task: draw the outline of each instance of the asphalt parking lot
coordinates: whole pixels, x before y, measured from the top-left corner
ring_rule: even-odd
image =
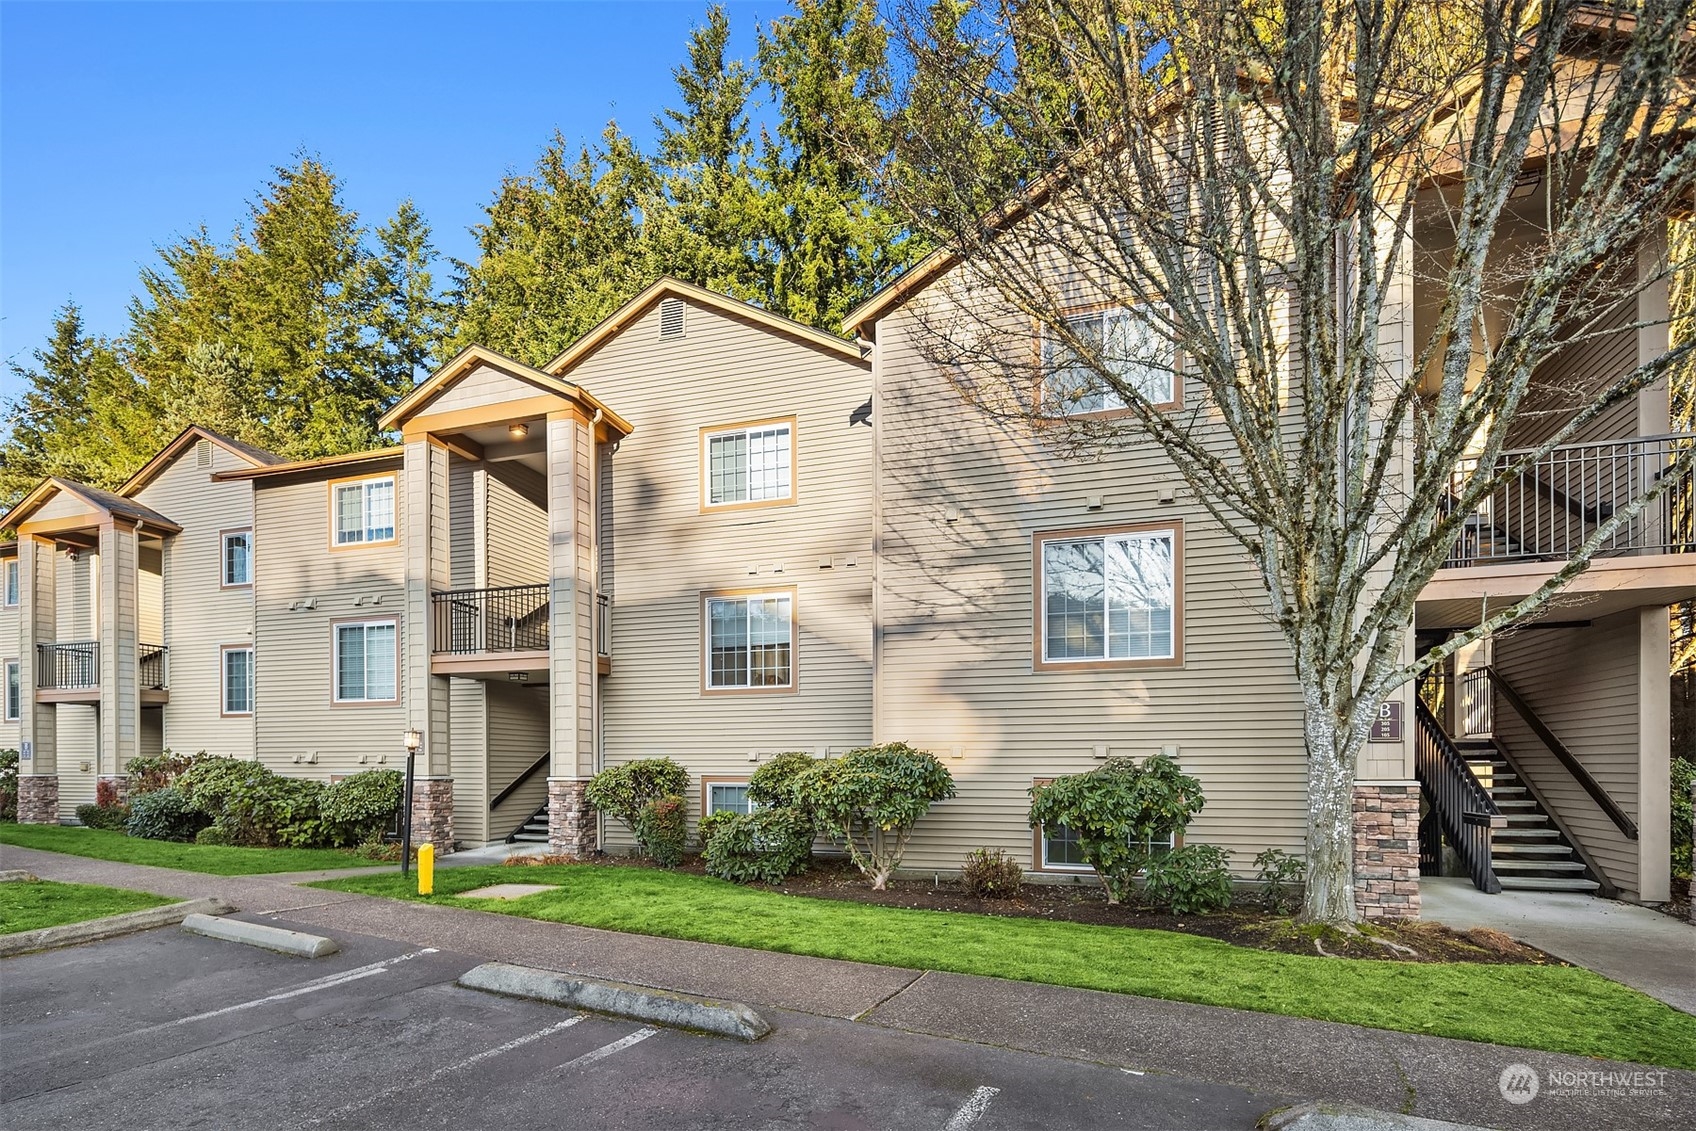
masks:
[[[776,1031],[751,1045],[462,989],[453,982],[476,958],[340,933],[341,954],[309,961],[165,928],[104,942],[10,959],[0,965],[0,1124],[9,1129],[294,1128],[783,1128],[993,1130],[1000,1128],[1249,1128],[1280,1096],[794,1013],[764,1011]]]

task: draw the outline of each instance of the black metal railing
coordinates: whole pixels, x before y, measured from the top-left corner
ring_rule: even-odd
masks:
[[[595,637],[597,658],[611,658],[612,629],[611,604],[609,596],[604,593],[596,594],[596,606]]]
[[[162,690],[168,687],[167,645],[143,643],[138,645],[138,681],[141,688],[149,690]]]
[[[1447,839],[1454,847],[1477,889],[1494,895],[1502,889],[1492,865],[1493,829],[1506,826],[1506,819],[1463,756],[1422,701],[1416,703],[1415,773]],[[1425,857],[1428,847],[1422,843],[1420,856]]]
[[[1489,668],[1467,670],[1461,675],[1458,695],[1456,725],[1461,738],[1481,738],[1494,736],[1494,699]]]
[[[542,651],[549,647],[549,587],[546,583],[478,589],[444,591],[433,593],[433,651],[437,654],[472,655],[490,652]]]
[[[491,812],[502,804],[518,790],[549,766],[552,754],[544,754],[511,782],[497,793],[491,800],[488,807]]]
[[[80,690],[98,688],[100,680],[100,645],[98,640],[66,643],[38,644],[34,680],[35,688],[42,690]]]
[[[1636,825],[1571,751],[1554,733],[1512,686],[1493,668],[1485,668],[1478,673],[1486,677],[1488,686],[1525,725],[1554,756],[1626,838],[1635,842],[1639,835]]]
[[[1677,434],[1559,446],[1535,461],[1530,467],[1510,477],[1480,503],[1443,565],[1461,567],[1480,563],[1568,559],[1611,517],[1656,487],[1696,445],[1696,434]],[[1595,552],[1598,557],[1696,552],[1696,507],[1689,470],[1684,468],[1677,483],[1651,505],[1604,540]],[[1450,475],[1450,495],[1457,497],[1480,470],[1478,459],[1463,460]],[[1503,452],[1492,469],[1504,472],[1525,457],[1526,452]]]

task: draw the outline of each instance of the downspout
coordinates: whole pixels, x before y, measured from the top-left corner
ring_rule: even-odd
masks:
[[[596,774],[605,768],[603,718],[598,667],[598,600],[601,590],[600,509],[604,502],[600,493],[600,447],[595,430],[605,417],[604,407],[597,406],[590,420],[589,435],[590,442],[591,518],[590,524],[592,589],[590,606],[591,626],[591,646],[589,662],[596,667],[595,676],[590,680],[594,744],[592,766]],[[605,815],[596,810],[597,827],[596,847],[606,844]]]

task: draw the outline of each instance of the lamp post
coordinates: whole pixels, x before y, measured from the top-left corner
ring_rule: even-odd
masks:
[[[406,754],[404,811],[402,821],[402,875],[408,874],[410,869],[414,780],[414,764],[416,756],[422,744],[422,733],[416,729],[409,729],[405,734],[404,743]]]

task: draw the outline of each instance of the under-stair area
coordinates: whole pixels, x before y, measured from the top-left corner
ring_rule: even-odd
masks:
[[[545,803],[534,812],[516,829],[505,838],[506,843],[537,843],[546,844],[549,839],[549,806]]]
[[[1602,885],[1588,876],[1586,867],[1573,847],[1519,777],[1493,739],[1472,739],[1455,742],[1456,748],[1505,820],[1505,825],[1494,829],[1490,844],[1490,863],[1502,890],[1596,894]]]

